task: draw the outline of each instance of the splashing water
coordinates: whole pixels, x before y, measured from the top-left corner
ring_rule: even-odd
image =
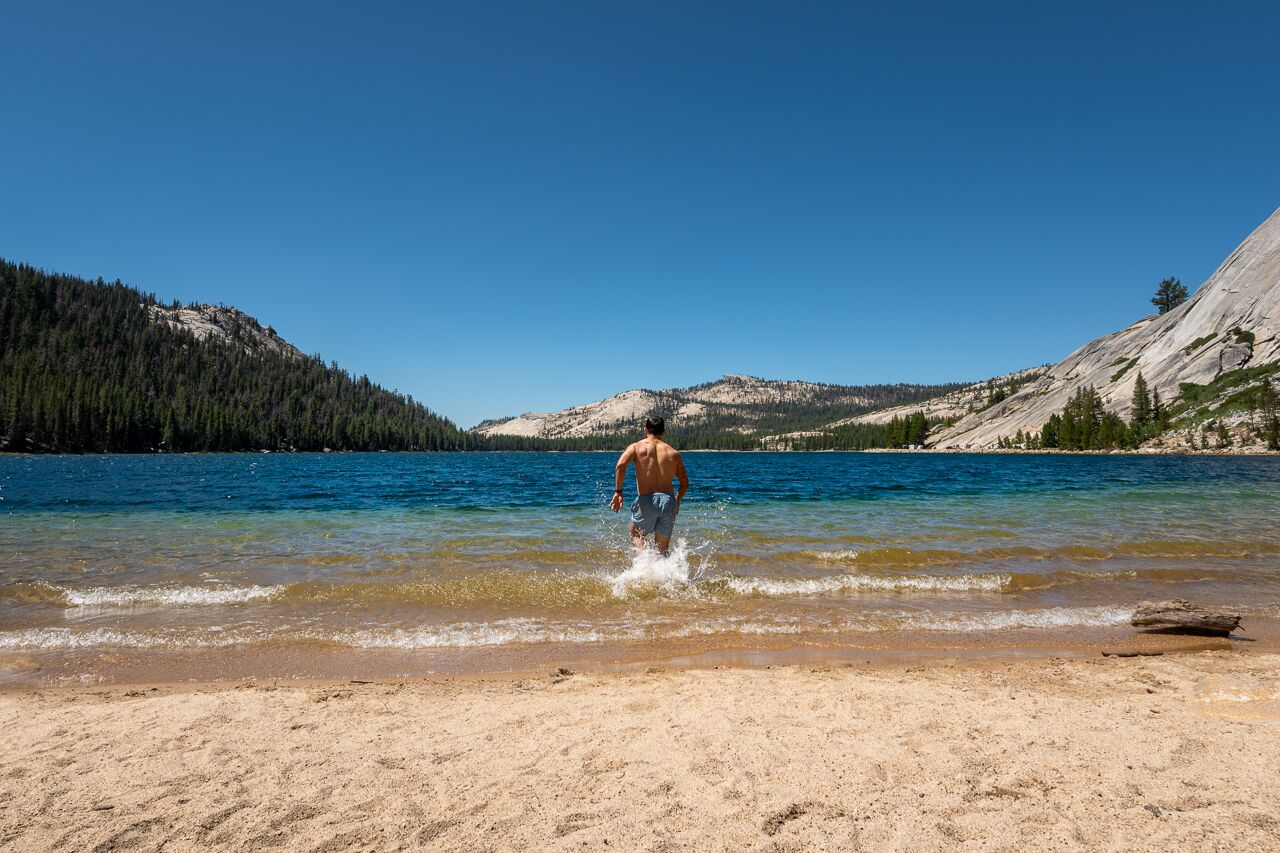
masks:
[[[689,563],[689,555],[698,549],[691,549],[684,538],[673,540],[668,554],[664,556],[651,546],[633,552],[630,566],[611,579],[613,594],[617,597],[624,597],[630,590],[646,587],[655,587],[668,592],[686,589],[691,584],[700,579],[706,568],[706,561],[694,572]]]

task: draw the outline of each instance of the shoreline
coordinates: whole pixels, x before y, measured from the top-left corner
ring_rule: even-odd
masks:
[[[406,849],[835,849],[936,849],[960,846],[1164,849],[1192,846],[1263,850],[1280,843],[1280,791],[1271,783],[1280,770],[1280,655],[1209,651],[1174,656],[884,665],[796,665],[764,669],[648,669],[633,672],[312,682],[199,684],[0,692],[0,752],[9,771],[0,776],[0,842],[22,850],[151,848]]]
[[[780,666],[911,666],[944,663],[962,665],[1059,659],[1088,660],[1110,655],[1177,656],[1208,651],[1249,655],[1280,654],[1280,619],[1254,615],[1231,637],[1183,635],[1136,629],[1129,626],[1001,629],[977,631],[893,631],[862,635],[749,635],[639,641],[611,641],[588,643],[518,643],[461,647],[407,648],[366,648],[281,642],[252,646],[169,649],[104,648],[97,651],[7,651],[0,655],[0,695],[29,691],[164,685],[447,678],[523,678],[564,668],[621,675],[653,667],[674,670],[720,669],[760,670]]]

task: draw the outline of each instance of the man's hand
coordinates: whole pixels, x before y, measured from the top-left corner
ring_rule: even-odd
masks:
[[[613,511],[617,512],[621,509],[623,502],[623,498],[621,492],[615,492],[611,501],[610,506]]]

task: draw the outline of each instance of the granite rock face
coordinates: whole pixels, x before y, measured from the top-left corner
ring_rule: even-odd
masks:
[[[271,326],[263,326],[251,316],[238,309],[221,306],[201,305],[173,308],[153,304],[149,309],[153,323],[165,323],[174,328],[188,331],[198,340],[212,338],[230,341],[234,338],[249,352],[272,351],[292,358],[303,359],[304,354],[286,340],[280,337]]]
[[[1184,304],[1165,314],[1143,318],[1125,329],[1087,343],[1034,381],[993,407],[967,415],[951,427],[932,435],[929,444],[936,447],[985,448],[995,446],[1001,437],[1011,438],[1019,431],[1038,431],[1051,415],[1060,412],[1077,389],[1091,384],[1098,390],[1108,408],[1127,418],[1130,413],[1133,388],[1139,372],[1167,404],[1179,396],[1181,383],[1208,384],[1227,371],[1280,362],[1280,208],[1242,242]]]

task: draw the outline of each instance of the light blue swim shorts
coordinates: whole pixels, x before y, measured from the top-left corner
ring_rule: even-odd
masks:
[[[639,494],[631,506],[631,515],[633,523],[646,533],[654,533],[667,537],[671,536],[678,511],[678,503],[672,495],[664,493]]]

